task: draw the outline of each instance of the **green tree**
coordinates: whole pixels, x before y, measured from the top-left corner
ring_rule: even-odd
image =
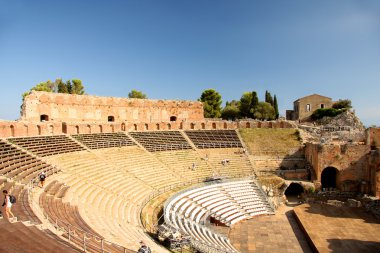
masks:
[[[273,105],[275,113],[275,119],[278,119],[279,117],[279,115],[278,104],[276,95],[274,95]]]
[[[221,96],[218,92],[213,89],[208,89],[203,91],[199,100],[199,101],[203,102],[204,108],[204,117],[207,118],[220,118],[221,116],[221,102],[222,104]]]
[[[251,106],[250,106],[251,108],[250,109],[254,111],[257,106],[258,106],[259,102],[259,101],[258,97],[257,92],[253,91],[252,94]]]
[[[252,100],[252,92],[244,92],[241,98],[240,99],[239,107],[238,107],[241,117],[245,117],[248,118],[252,116],[251,112]]]
[[[256,118],[260,120],[271,120],[275,118],[275,111],[273,107],[270,103],[264,102],[259,102],[258,106],[257,107],[254,112],[255,119]]]
[[[239,110],[238,105],[239,105],[238,101],[234,100],[233,100],[229,103],[227,100],[226,105],[223,109],[221,115],[222,118],[226,120],[234,120],[238,118],[239,116]]]
[[[140,91],[135,90],[133,89],[129,94],[128,92],[128,97],[131,98],[145,99],[147,98],[146,94],[145,94]]]
[[[265,95],[265,102],[266,102],[272,105],[273,107],[274,103],[271,93],[266,90]]]
[[[56,81],[57,85],[58,93],[68,93],[68,90],[66,84],[61,80],[63,79],[57,79]]]
[[[67,93],[72,94],[72,91],[73,87],[70,80],[68,80],[67,79],[66,84]]]
[[[83,95],[85,93],[84,88],[83,84],[82,86],[82,81],[78,79],[73,79],[72,82],[72,88],[70,94],[74,94]]]
[[[35,86],[31,88],[29,92],[25,92],[22,95],[23,101],[26,95],[27,96],[31,90],[32,91],[39,91],[52,92],[51,86],[49,82],[42,82],[40,83]]]
[[[332,108],[337,109],[348,109],[352,108],[351,101],[352,100],[346,99],[339,99],[339,101],[335,102],[332,106]]]

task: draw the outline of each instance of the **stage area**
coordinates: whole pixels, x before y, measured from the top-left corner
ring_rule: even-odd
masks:
[[[229,237],[234,247],[242,253],[285,253],[312,252],[303,233],[299,228],[297,223],[292,213],[292,207],[282,206],[277,210],[275,215],[257,217],[252,219],[240,222],[233,226],[230,232]]]
[[[376,252],[380,252],[380,223],[371,215],[367,213],[361,208],[337,207],[325,204],[304,204],[294,208],[294,214],[305,231],[316,251],[321,252],[347,252],[354,253],[359,252],[361,253],[366,252],[371,253]]]

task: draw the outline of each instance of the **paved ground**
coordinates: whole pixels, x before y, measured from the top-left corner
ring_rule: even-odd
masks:
[[[331,205],[311,204],[305,204],[295,208],[294,210],[313,243],[319,252],[354,253],[371,253],[380,252],[380,222],[376,220],[373,216],[358,208],[350,208],[346,207],[340,208]]]
[[[283,253],[312,252],[308,245],[304,235],[298,226],[292,212],[293,207],[282,206],[277,210],[275,215],[258,217],[238,223],[231,229],[229,237],[234,247],[242,253],[249,253],[253,252],[258,253],[277,253],[275,252]]]

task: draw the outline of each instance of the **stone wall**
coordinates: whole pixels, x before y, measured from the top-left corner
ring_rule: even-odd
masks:
[[[367,143],[374,148],[380,148],[380,128],[379,128],[372,127],[367,129],[367,134],[368,138],[367,139]]]
[[[311,165],[313,169],[314,180],[318,183],[320,183],[323,170],[329,167],[333,167],[338,171],[336,183],[338,189],[345,191],[352,191],[359,190],[364,193],[369,193],[370,189],[368,185],[370,182],[370,175],[368,163],[368,155],[370,150],[368,145],[360,144],[349,144],[349,143],[341,145],[337,144],[320,144],[306,143],[305,154],[307,160]]]
[[[39,122],[43,121],[64,122],[70,123],[75,122],[89,122],[94,123],[117,122],[140,122],[149,123],[178,121],[198,121],[204,119],[203,112],[203,103],[196,101],[155,100],[145,99],[136,99],[92,96],[86,95],[76,95],[33,91],[26,97],[22,106],[22,112],[21,119],[30,122]]]
[[[125,131],[146,131],[169,130],[194,130],[227,129],[250,128],[293,128],[294,126],[292,122],[282,121],[258,121],[252,120],[230,121],[206,119],[201,121],[167,122],[148,123],[140,122],[135,123],[127,122],[106,122],[102,123],[80,122],[73,122],[69,123],[65,122],[51,122],[53,121],[41,122],[15,121],[0,121],[0,138],[30,136],[49,135],[87,133],[105,133]]]

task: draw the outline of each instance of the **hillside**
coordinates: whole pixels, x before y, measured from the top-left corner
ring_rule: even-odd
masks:
[[[293,152],[301,147],[301,141],[298,130],[294,129],[271,129],[255,128],[253,129],[239,129],[240,134],[248,148],[250,154],[255,155],[285,155]]]

